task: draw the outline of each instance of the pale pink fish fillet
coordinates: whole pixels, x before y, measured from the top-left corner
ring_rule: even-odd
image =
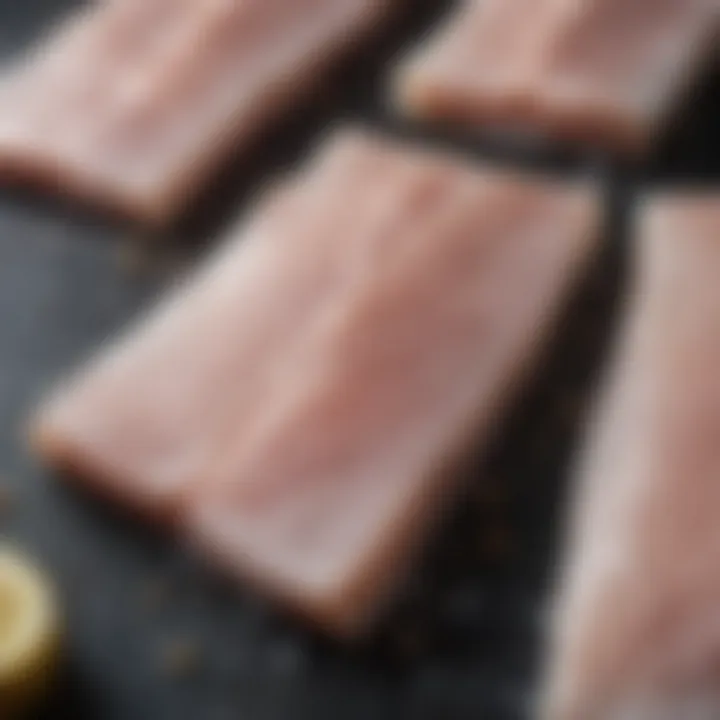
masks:
[[[51,464],[72,469],[91,486],[147,512],[173,516],[196,544],[288,605],[337,633],[358,631],[391,588],[442,501],[455,487],[454,465],[475,440],[484,441],[536,353],[565,296],[593,250],[598,235],[599,209],[594,190],[469,167],[450,157],[409,148],[351,131],[342,131],[303,174],[263,205],[214,260],[135,332],[51,400],[34,427],[36,446]]]
[[[720,195],[660,196],[646,202],[642,211],[629,314],[578,470],[580,485],[569,535],[569,555],[559,586],[545,716],[550,720],[709,720],[720,717],[720,604],[720,373]]]
[[[446,26],[400,67],[393,93],[403,110],[424,119],[452,121],[468,125],[508,126],[549,136],[582,141],[632,154],[646,151],[689,88],[698,70],[709,60],[720,36],[720,0],[465,0]]]
[[[254,428],[238,432],[213,470],[210,485],[197,489],[188,516],[190,534],[219,561],[338,635],[361,632],[391,593],[440,508],[457,487],[456,464],[472,444],[486,440],[515,387],[533,361],[540,342],[580,267],[587,261],[597,235],[598,208],[591,192],[495,173],[455,168],[436,195],[410,207],[398,200],[414,183],[447,171],[438,159],[427,157],[403,186],[378,179],[391,205],[371,206],[365,196],[356,197],[357,231],[347,239],[345,278],[315,317],[313,335],[258,412]]]
[[[384,158],[361,143],[343,139],[324,150],[308,171],[269,192],[253,216],[232,233],[201,270],[167,298],[119,342],[102,351],[90,369],[70,381],[45,408],[36,431],[41,450],[54,464],[83,472],[101,490],[148,513],[174,514],[183,490],[206,473],[230,430],[254,421],[256,410],[279,368],[289,360],[305,329],[302,320],[334,282],[332,259],[341,247],[335,239],[353,220],[353,207],[343,204],[345,199],[365,190],[378,172],[390,171]],[[314,262],[312,253],[327,259],[326,264]]]
[[[284,111],[289,111],[328,74],[334,61],[383,23],[402,0],[156,0],[123,2],[119,0],[90,6],[71,17],[6,72],[0,83],[0,178],[36,182],[151,223],[166,223],[181,214],[227,155],[249,150],[258,132]]]

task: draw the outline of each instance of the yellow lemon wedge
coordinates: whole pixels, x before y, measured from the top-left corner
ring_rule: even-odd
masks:
[[[51,585],[42,572],[20,553],[0,545],[0,718],[15,718],[31,708],[45,692],[52,677],[59,646],[59,614],[55,596]]]

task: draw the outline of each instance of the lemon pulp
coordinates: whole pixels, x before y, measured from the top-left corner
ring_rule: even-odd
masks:
[[[0,716],[16,716],[33,704],[45,690],[51,678],[58,646],[59,630],[59,618],[54,593],[50,584],[42,572],[17,551],[0,546]]]

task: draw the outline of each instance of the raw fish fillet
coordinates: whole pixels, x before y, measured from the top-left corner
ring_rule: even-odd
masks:
[[[427,119],[528,130],[543,135],[583,141],[625,153],[645,152],[690,85],[698,69],[708,60],[720,36],[720,0],[465,0],[446,26],[401,67],[395,90],[399,104],[410,114]]]
[[[273,193],[191,283],[49,403],[36,428],[37,447],[51,464],[72,469],[96,489],[150,514],[169,515],[208,555],[338,634],[359,632],[397,582],[437,511],[458,485],[455,467],[466,453],[485,442],[526,371],[531,369],[542,340],[598,240],[599,204],[593,188],[474,168],[451,157],[407,147],[348,130],[337,134],[303,173]]]
[[[86,7],[68,19],[0,78],[0,179],[36,182],[123,213],[141,221],[161,224],[175,219],[202,188],[214,170],[230,155],[250,149],[258,132],[283,112],[291,110],[327,74],[336,59],[381,23],[399,3],[388,0],[115,0]]]
[[[561,578],[546,715],[549,720],[711,720],[720,717],[720,438],[720,284],[720,195],[657,197],[645,203],[635,259],[633,291],[624,330],[579,468],[580,485],[569,540],[569,561]]]

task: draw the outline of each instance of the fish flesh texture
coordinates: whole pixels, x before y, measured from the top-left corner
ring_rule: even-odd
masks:
[[[336,60],[379,27],[399,3],[386,0],[115,0],[85,7],[68,18],[0,76],[0,180],[29,182],[88,201],[148,224],[166,224],[181,215],[227,156],[250,150],[258,133],[277,117],[290,110],[328,74]]]
[[[403,111],[423,119],[525,131],[542,136],[587,143],[624,154],[637,155],[646,152],[692,84],[697,71],[711,58],[720,34],[720,0],[465,0],[442,30],[432,35],[428,42],[400,65],[393,91]]]
[[[720,677],[717,660],[720,654],[720,524],[717,517],[720,506],[720,378],[716,369],[720,359],[720,194],[698,192],[693,194],[656,196],[645,200],[640,216],[629,310],[590,428],[588,440],[577,464],[579,486],[573,499],[566,560],[560,574],[546,696],[548,720],[709,720],[720,717]]]
[[[34,427],[35,446],[51,465],[72,470],[93,488],[151,515],[172,518],[187,537],[215,561],[331,631],[349,635],[364,628],[391,593],[438,512],[459,484],[456,464],[491,434],[506,404],[532,365],[553,320],[598,243],[600,204],[592,183],[550,181],[499,170],[481,169],[438,151],[424,150],[346,128],[327,141],[307,167],[272,193],[198,274],[130,334],[51,398]]]

